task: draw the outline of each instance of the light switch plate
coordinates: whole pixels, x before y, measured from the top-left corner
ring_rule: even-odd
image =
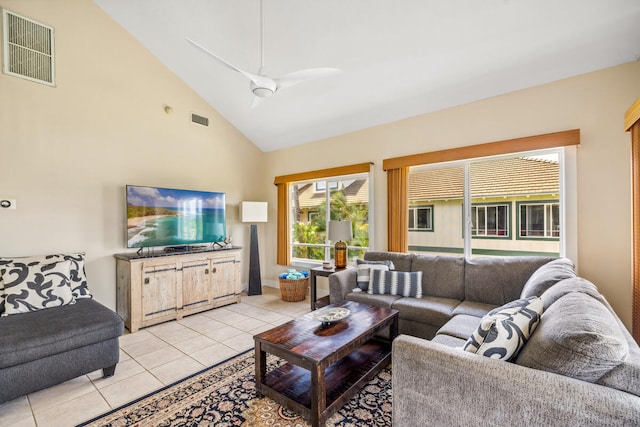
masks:
[[[17,209],[16,200],[14,199],[6,199],[0,198],[0,209]]]

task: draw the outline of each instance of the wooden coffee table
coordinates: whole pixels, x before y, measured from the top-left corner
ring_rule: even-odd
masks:
[[[351,312],[348,318],[327,326],[314,319],[311,313],[254,336],[255,343],[256,389],[258,397],[267,396],[296,412],[311,422],[312,426],[323,426],[328,418],[339,409],[377,373],[391,361],[391,342],[398,334],[398,311],[349,301],[343,304],[329,306],[347,308]],[[275,355],[289,362],[267,373],[266,352]],[[389,340],[374,336],[389,326]]]

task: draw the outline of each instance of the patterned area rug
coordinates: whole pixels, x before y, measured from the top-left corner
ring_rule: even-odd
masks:
[[[252,350],[214,366],[110,412],[80,425],[92,427],[103,426],[123,427],[128,426],[153,427],[168,426],[214,426],[218,427],[235,426],[305,427],[311,425],[295,413],[267,398],[257,399],[255,395],[255,375],[254,354]],[[391,378],[391,369],[387,366],[342,408],[327,421],[327,426],[390,426],[392,409]],[[285,361],[269,354],[267,360],[269,370],[281,365]]]

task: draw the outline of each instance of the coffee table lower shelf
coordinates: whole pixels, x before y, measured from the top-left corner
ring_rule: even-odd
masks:
[[[323,419],[327,419],[347,402],[354,395],[376,374],[391,362],[391,343],[374,338],[368,341],[352,353],[325,369],[326,408],[319,408]],[[311,372],[307,369],[297,366],[292,363],[285,364],[267,373],[264,382],[260,384],[256,384],[258,391],[279,403],[301,414],[306,419],[312,419],[312,396],[314,391],[311,382]]]

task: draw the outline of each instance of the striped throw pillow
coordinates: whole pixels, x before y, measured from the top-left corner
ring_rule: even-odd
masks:
[[[367,291],[369,288],[371,273],[372,270],[389,270],[389,266],[382,264],[357,264],[357,286],[363,291]]]
[[[388,294],[409,297],[422,298],[422,271],[411,272],[372,270],[370,284],[368,290],[368,294]]]

